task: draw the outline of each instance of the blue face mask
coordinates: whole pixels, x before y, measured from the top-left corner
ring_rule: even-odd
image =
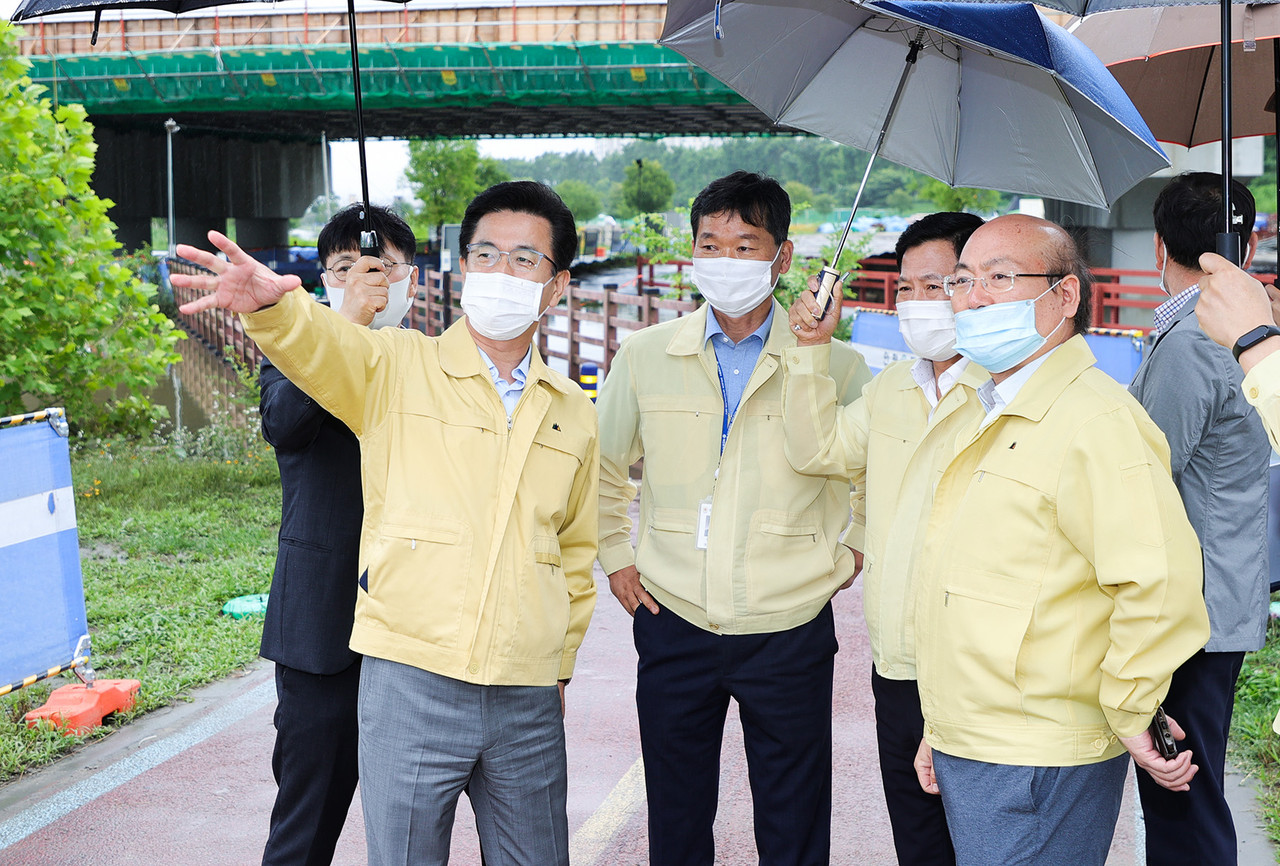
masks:
[[[997,303],[975,309],[959,311],[955,315],[956,342],[955,351],[993,373],[1001,373],[1017,365],[1035,353],[1047,342],[1048,336],[1037,332],[1035,320],[1035,303],[1059,285],[1060,279],[1034,299]],[[1061,326],[1061,321],[1051,334]]]

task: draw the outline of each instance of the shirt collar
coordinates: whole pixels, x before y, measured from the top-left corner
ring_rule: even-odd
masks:
[[[1155,310],[1153,316],[1154,329],[1157,335],[1162,334],[1174,324],[1176,316],[1183,306],[1193,297],[1198,296],[1200,288],[1197,282],[1158,306]]]
[[[911,375],[924,394],[931,408],[936,408],[941,397],[946,395],[953,386],[957,383],[969,364],[969,359],[962,357],[935,379],[933,362],[925,358],[919,358],[911,368]]]
[[[523,386],[529,374],[532,356],[532,345],[522,360],[513,371],[513,381],[507,384]],[[488,370],[495,385],[500,381],[507,381],[501,378],[499,370],[484,350],[477,345],[477,349],[483,362],[487,365]]]
[[[978,395],[988,414],[983,424],[988,423],[1014,400],[1020,390],[1045,361],[1064,344],[1060,344],[1026,365],[997,385],[993,379],[989,379],[978,389]]]
[[[758,338],[762,344],[767,340],[774,316],[774,308],[771,303],[769,313],[761,326],[738,343],[730,343],[735,347],[753,338]],[[725,334],[713,310],[708,306],[704,343],[717,335]]]

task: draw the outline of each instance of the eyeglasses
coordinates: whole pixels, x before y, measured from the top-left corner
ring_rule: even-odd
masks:
[[[393,282],[404,278],[413,266],[412,263],[398,262],[386,259],[380,259],[388,279]],[[324,269],[332,274],[340,283],[345,283],[349,274],[356,262],[342,260],[332,267]]]
[[[1019,273],[1011,274],[997,273],[985,278],[965,274],[946,276],[943,280],[943,290],[949,296],[968,294],[976,284],[981,284],[987,292],[994,294],[1004,294],[1014,289],[1016,278],[1046,278],[1059,281],[1066,275],[1049,273]]]
[[[536,270],[544,259],[549,262],[555,272],[560,270],[554,261],[548,256],[531,248],[519,247],[509,251],[501,250],[493,244],[485,243],[473,243],[466,246],[468,267],[477,270],[490,270],[498,267],[502,256],[507,256],[509,263],[513,270],[519,273],[530,273]]]

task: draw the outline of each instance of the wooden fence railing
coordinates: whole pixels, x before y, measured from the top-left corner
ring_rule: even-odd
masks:
[[[650,263],[638,264],[636,279],[627,282],[638,290],[585,289],[572,282],[559,307],[548,312],[538,332],[538,348],[544,359],[564,360],[571,378],[577,379],[582,362],[595,363],[604,377],[624,336],[645,327],[695,311],[699,300],[663,298],[656,293],[674,288],[680,279],[659,279]],[[1154,283],[1160,278],[1157,271],[1094,268],[1093,325],[1100,328],[1122,328],[1146,332],[1150,326],[1128,319],[1137,311],[1150,312],[1167,297]],[[222,357],[235,359],[255,371],[263,355],[255,343],[246,335],[237,315],[214,309],[183,318],[186,328]],[[408,315],[408,327],[436,336],[462,315],[454,274],[429,270]],[[894,295],[897,272],[867,268],[851,281],[844,306],[886,310],[895,310]],[[172,261],[168,267],[175,273],[197,273],[203,270],[184,261]],[[199,292],[175,288],[175,298],[180,305],[194,298]],[[1263,283],[1275,283],[1276,275],[1256,275]],[[686,262],[676,264],[680,275]]]

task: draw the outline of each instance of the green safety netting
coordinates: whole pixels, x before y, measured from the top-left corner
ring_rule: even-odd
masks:
[[[532,107],[564,104],[616,106],[742,104],[740,96],[669,49],[649,43],[389,44],[361,46],[360,59],[365,109],[422,107],[424,103],[475,109],[489,103],[515,103]],[[350,56],[346,45],[323,45],[308,47],[271,47],[171,52],[105,53],[82,55],[32,56],[31,80],[47,86],[56,101],[83,103],[90,114],[137,114],[188,111],[239,110],[327,110],[353,107]]]

